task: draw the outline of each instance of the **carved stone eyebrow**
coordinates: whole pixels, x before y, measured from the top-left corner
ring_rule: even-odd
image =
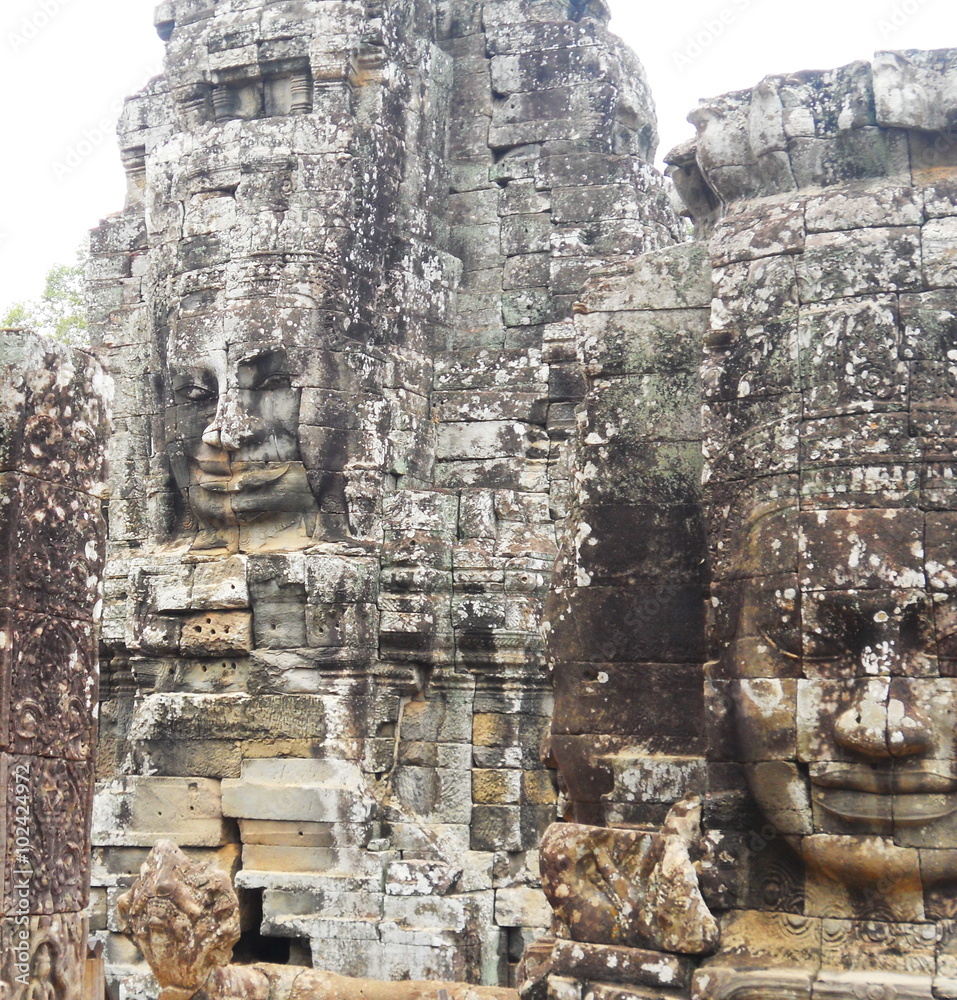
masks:
[[[236,373],[237,385],[242,389],[253,389],[261,379],[274,374],[289,374],[286,353],[283,349],[249,352],[239,360]]]
[[[275,370],[279,370],[285,366],[287,362],[286,351],[282,348],[259,347],[248,350],[240,356],[237,362],[237,369],[248,368]]]

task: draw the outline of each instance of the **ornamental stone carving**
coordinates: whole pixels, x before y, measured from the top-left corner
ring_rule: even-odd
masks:
[[[580,355],[592,374],[578,450],[580,489],[547,615],[557,699],[552,744],[567,796],[566,814],[612,848],[587,877],[583,898],[634,870],[673,805],[691,794],[703,803],[687,848],[696,880],[684,894],[694,913],[699,892],[719,930],[706,950],[633,940],[628,979],[644,996],[743,997],[956,996],[949,930],[954,911],[955,788],[951,653],[953,400],[955,137],[938,130],[940,95],[953,93],[954,51],[889,53],[835,71],[768,78],[754,89],[703,103],[691,116],[699,135],[667,158],[698,239],[595,274],[584,290],[576,319]],[[577,996],[621,982],[619,924],[591,921],[586,959],[568,959],[582,927],[557,905],[558,941],[530,985]],[[628,881],[633,919],[661,892],[653,874],[643,872]],[[546,885],[569,865],[569,848],[549,832],[543,858]],[[685,955],[681,971],[652,963],[655,951]]]
[[[88,930],[85,908],[89,899],[94,726],[97,691],[97,642],[106,530],[100,511],[105,489],[104,459],[112,387],[91,356],[17,328],[0,332],[0,535],[4,540],[0,593],[0,834],[3,845],[3,875],[0,890],[0,983],[5,999],[83,1000]]]

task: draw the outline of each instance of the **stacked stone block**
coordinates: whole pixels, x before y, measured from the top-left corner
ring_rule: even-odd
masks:
[[[100,512],[105,490],[104,455],[109,421],[110,385],[98,364],[87,354],[19,329],[0,330],[0,506],[4,547],[0,584],[0,788],[4,792],[0,819],[4,861],[0,917],[0,980],[5,998],[27,998],[56,984],[57,998],[80,1000],[85,994],[90,874],[89,837],[93,791],[95,716],[97,697],[97,642],[106,528]]]
[[[951,492],[954,299],[954,51],[878,53],[873,63],[765,79],[757,88],[705,102],[691,115],[699,136],[668,157],[699,239],[590,279],[576,323],[580,356],[596,360],[578,443],[579,496],[547,619],[557,684],[553,743],[570,799],[571,832],[548,834],[545,873],[558,919],[558,940],[537,981],[555,997],[610,996],[626,985],[635,996],[943,997],[955,995],[951,938],[953,729],[948,721],[954,699],[948,647]],[[627,682],[589,660],[587,641],[617,628],[639,602],[648,576],[660,606],[628,638],[629,651],[661,636],[689,650],[689,689],[680,699],[691,725],[683,732],[663,707],[669,702],[644,679],[625,711],[618,711]],[[650,360],[672,401],[686,400],[683,434],[653,416],[657,447],[646,451],[643,422],[616,391],[620,365]],[[623,491],[634,518],[634,489],[655,488],[675,438],[695,442],[684,467],[702,472],[682,477],[675,461],[651,507],[657,530],[623,528],[617,498]],[[698,598],[684,618],[665,602],[668,581],[680,576],[660,551],[697,558]],[[661,862],[616,889],[616,873],[675,845],[685,839],[694,871]],[[682,942],[656,940],[673,911],[661,904],[661,880],[687,902]],[[605,917],[579,918],[560,902],[605,893]],[[627,574],[615,578],[626,537],[641,545]],[[682,506],[697,517],[694,533],[671,518]],[[654,912],[650,928],[633,915]]]
[[[128,206],[94,233],[93,320],[102,358],[118,378],[100,771],[103,781],[97,835],[103,887],[128,884],[148,843],[167,835],[191,852],[217,851],[246,893],[247,947],[254,954],[285,938],[292,957],[352,974],[504,983],[515,977],[522,950],[548,923],[538,872],[538,843],[556,808],[546,746],[552,702],[538,631],[557,539],[572,493],[569,454],[575,406],[586,386],[570,323],[576,292],[587,271],[614,255],[643,252],[674,241],[679,227],[650,160],[656,138],[642,68],[608,29],[604,5],[533,2],[218,4],[212,12],[178,0],[160,6],[156,25],[168,48],[167,73],[129,101],[119,131],[129,182]],[[123,840],[123,808],[207,786],[214,831],[163,820],[137,826],[135,846]],[[242,462],[227,480],[223,449],[268,422],[274,444],[240,445]],[[117,978],[136,963],[127,945],[101,920]]]

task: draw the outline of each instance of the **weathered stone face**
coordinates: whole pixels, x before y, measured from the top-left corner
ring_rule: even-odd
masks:
[[[262,326],[249,331],[245,325],[262,320],[253,311],[246,317],[241,310],[226,317],[231,332],[210,330],[209,316],[174,319],[166,356],[169,399],[165,418],[172,473],[202,531],[193,545],[194,552],[239,547],[241,534],[245,547],[283,548],[308,543],[315,529],[317,505],[311,491],[299,449],[301,389],[294,386],[294,378],[281,330],[266,335]]]
[[[571,339],[572,305],[587,271],[610,256],[671,244],[678,228],[660,176],[648,163],[655,139],[654,115],[641,67],[608,29],[605,5],[552,0],[350,3],[226,0],[207,6],[173,0],[157,13],[168,71],[129,102],[120,129],[130,200],[94,234],[94,329],[120,387],[110,516],[111,536],[96,842],[101,913],[114,880],[131,874],[161,834],[234,867],[250,912],[263,912],[249,938],[284,938],[299,960],[355,976],[497,982],[514,980],[522,949],[549,920],[537,867],[540,834],[555,817],[557,792],[543,757],[552,703],[538,632],[560,523],[571,495],[570,442],[584,379]],[[133,948],[101,921],[114,978],[143,966]],[[200,789],[206,805],[186,816],[179,800],[193,803]]]
[[[721,928],[721,944],[694,975],[689,993],[704,1000],[734,996],[954,995],[953,965],[944,929],[955,912],[955,692],[952,674],[953,365],[955,296],[950,247],[955,147],[945,104],[952,100],[955,52],[879,54],[874,63],[770,78],[754,89],[703,103],[692,116],[699,136],[669,158],[699,238],[690,248],[669,249],[589,280],[576,317],[579,350],[591,367],[578,444],[577,493],[546,621],[557,695],[552,744],[568,795],[567,816],[606,828],[593,835],[617,845],[596,882],[610,884],[637,860],[622,824],[654,833],[682,795],[702,794],[702,819],[692,847],[703,896]],[[594,920],[583,968],[620,948],[611,892],[605,922]],[[588,989],[567,957],[575,929],[559,928],[553,990]],[[698,617],[677,614],[665,596],[680,571],[697,587]],[[683,686],[702,693],[676,714],[670,697]],[[636,900],[653,898],[653,879],[642,875]],[[567,861],[549,842],[546,871]]]
[[[757,803],[774,827],[793,836],[819,834],[891,836],[898,845],[934,844],[943,847],[954,837],[950,817],[957,809],[953,718],[957,689],[938,656],[950,633],[949,593],[927,586],[923,515],[914,510],[887,509],[800,511],[792,508],[764,516],[744,527],[746,561],[769,574],[741,581],[737,616],[722,671],[738,680],[731,687],[740,753]],[[830,874],[855,879],[877,877],[884,849],[879,841],[864,841],[849,860],[837,848],[825,864]],[[869,842],[875,847],[874,867],[865,863]]]

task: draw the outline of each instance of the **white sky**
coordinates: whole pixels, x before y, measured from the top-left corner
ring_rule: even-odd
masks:
[[[153,0],[3,0],[0,15],[0,91],[3,95],[4,137],[0,159],[0,315],[12,301],[39,295],[46,270],[53,264],[70,262],[86,231],[102,217],[122,207],[123,176],[112,130],[123,96],[134,91],[160,69],[162,46],[152,27]],[[766,74],[838,66],[886,48],[957,48],[957,4],[952,0],[756,0],[689,0],[649,3],[639,0],[611,0],[615,29],[631,43],[645,64],[657,102],[662,154],[693,133],[683,119],[699,99],[754,85]]]

